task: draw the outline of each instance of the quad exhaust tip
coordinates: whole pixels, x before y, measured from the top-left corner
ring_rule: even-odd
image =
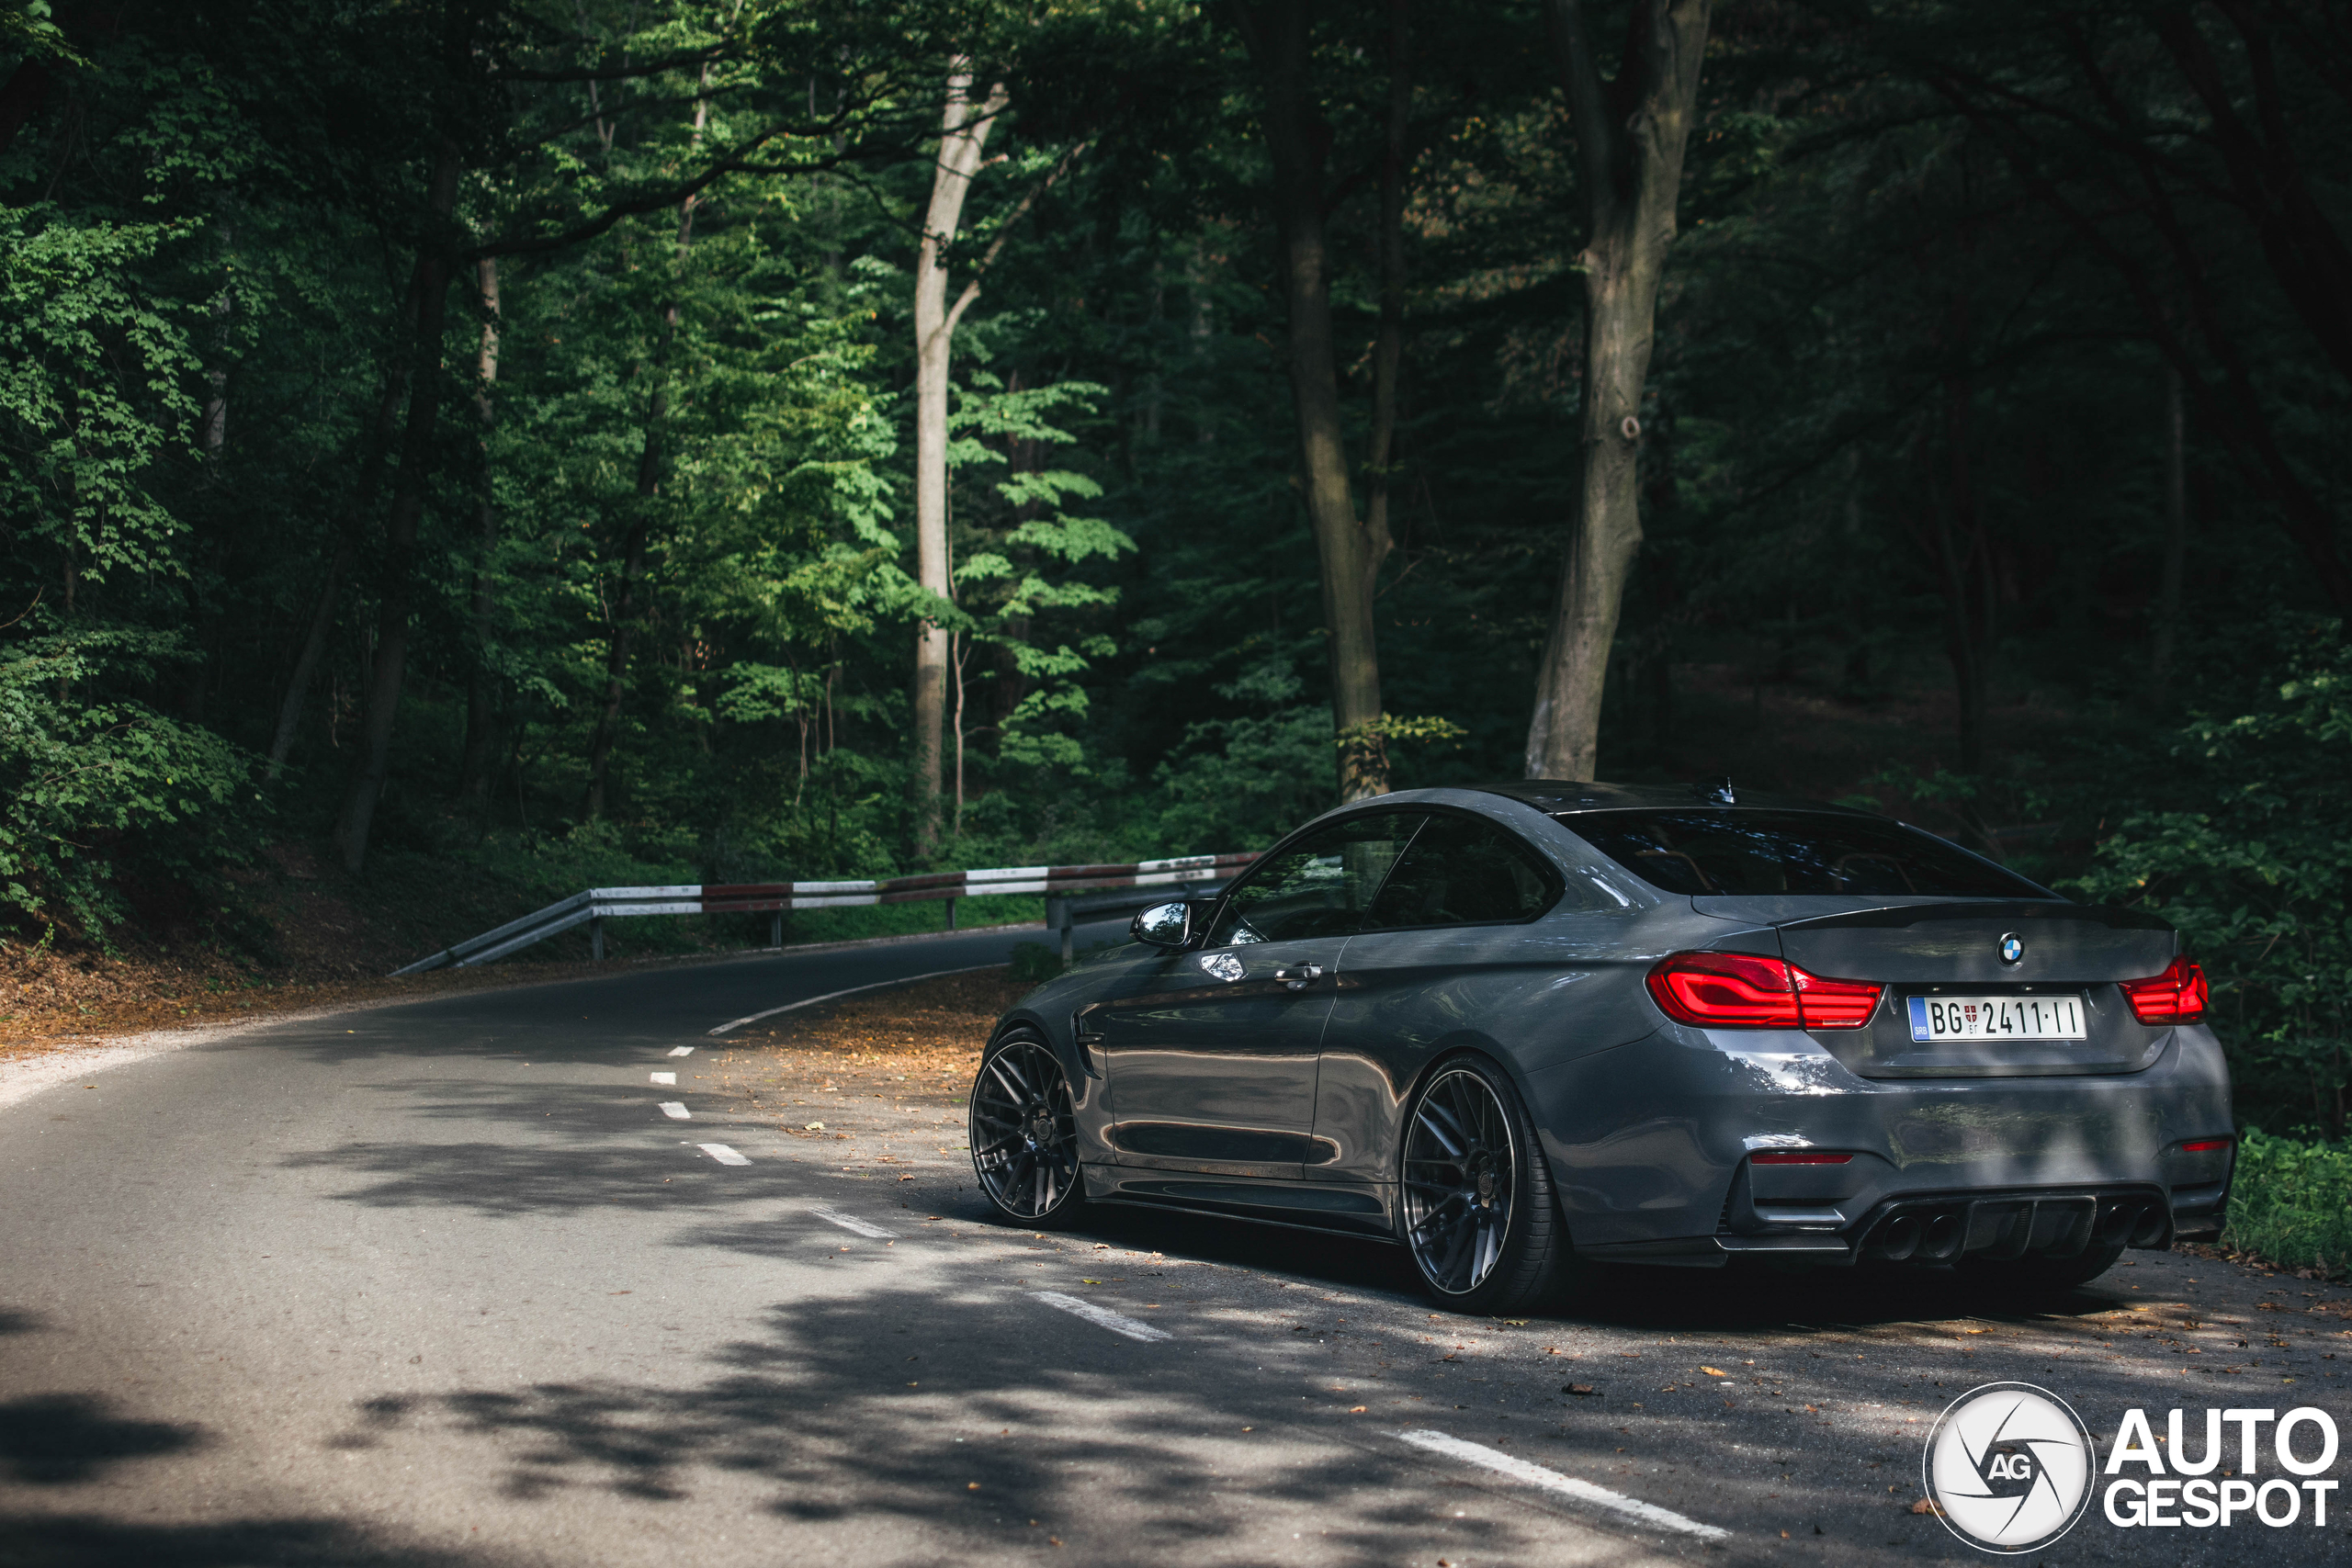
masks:
[[[2076,1257],[2087,1248],[2123,1246],[2143,1248],[2161,1247],[2171,1234],[2171,1218],[2163,1198],[2154,1194],[2080,1195],[1928,1200],[1898,1205],[1868,1230],[1860,1251],[1864,1259],[1883,1263],[1949,1264],[1973,1254],[1994,1258]]]

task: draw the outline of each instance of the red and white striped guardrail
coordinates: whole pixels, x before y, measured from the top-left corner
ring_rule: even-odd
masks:
[[[925,874],[886,879],[592,888],[441,951],[395,972],[402,976],[449,965],[467,966],[486,963],[582,924],[616,917],[772,912],[786,910],[852,907],[966,897],[1045,894],[1050,898],[1123,888],[1170,887],[1221,880],[1258,858],[1252,852],[1183,857],[1131,863],[995,868]]]

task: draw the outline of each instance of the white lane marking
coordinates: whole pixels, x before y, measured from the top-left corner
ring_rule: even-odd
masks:
[[[710,1036],[720,1036],[744,1025],[780,1014],[864,991],[923,980],[1001,967],[1001,964],[989,964],[910,976],[857,986],[794,1002],[733,1020],[707,1032]]]
[[[682,1045],[672,1049],[667,1055],[673,1057],[684,1057],[691,1055],[695,1047],[689,1045]]]
[[[691,1120],[690,1112],[683,1102],[661,1102],[659,1108],[669,1118],[678,1120]]]
[[[861,1219],[830,1209],[820,1208],[809,1211],[816,1216],[843,1229],[862,1236],[882,1239],[894,1238],[895,1233],[873,1224]]]
[[[1646,1525],[1711,1541],[1729,1540],[1729,1532],[1575,1477],[1568,1476],[1498,1450],[1430,1429],[1396,1433],[1399,1439],[1410,1445],[1475,1465],[1549,1492],[1615,1512]]]
[[[649,1074],[652,1084],[675,1086],[677,1077],[674,1072],[655,1071]]]
[[[752,1163],[748,1158],[728,1145],[722,1144],[707,1143],[696,1145],[719,1164],[730,1166],[743,1166]]]
[[[1132,1339],[1147,1342],[1167,1340],[1172,1337],[1170,1333],[1149,1324],[1112,1311],[1079,1298],[1055,1292],[1032,1292],[1035,1299]]]

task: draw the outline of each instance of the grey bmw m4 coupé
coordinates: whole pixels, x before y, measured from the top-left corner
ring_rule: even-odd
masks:
[[[1133,943],[1092,955],[1027,997],[993,1032],[970,1099],[970,1143],[981,1188],[1002,1215],[1028,1226],[1067,1222],[1084,1202],[1156,1205],[1401,1242],[1439,1302],[1473,1314],[1521,1309],[1589,1277],[1588,1259],[1711,1267],[1746,1257],[1830,1265],[1951,1265],[1986,1281],[2050,1289],[2087,1281],[2123,1251],[2219,1233],[2234,1152],[2228,1072],[2205,1017],[2206,982],[2168,926],[2138,911],[2074,903],[1941,838],[1865,812],[1741,793],[1537,782],[1396,793],[1326,814],[1277,844],[1215,899],[1162,905],[1136,917]]]

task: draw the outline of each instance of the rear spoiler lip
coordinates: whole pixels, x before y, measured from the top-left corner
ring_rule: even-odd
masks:
[[[1888,906],[1770,922],[1782,932],[1840,928],[1903,928],[1928,922],[1959,920],[2020,922],[2057,920],[2099,925],[2117,930],[2175,931],[2169,922],[2144,911],[2111,905],[2087,905],[2061,900],[2014,901],[1987,899],[1915,905]]]

